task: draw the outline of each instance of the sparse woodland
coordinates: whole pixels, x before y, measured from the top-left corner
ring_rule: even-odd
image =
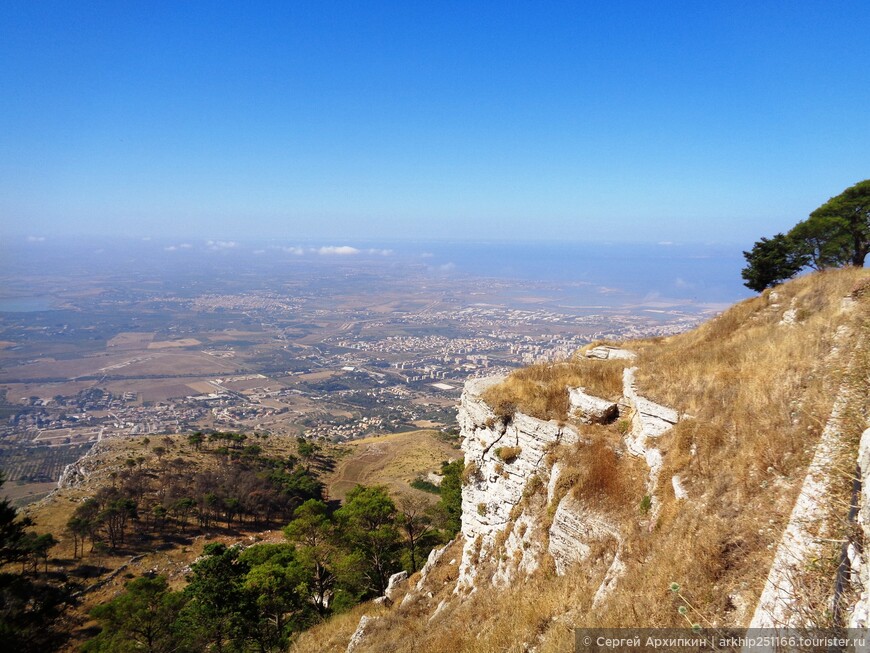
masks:
[[[127,457],[108,474],[99,489],[72,508],[61,537],[72,543],[72,558],[48,574],[50,550],[58,542],[51,534],[36,535],[6,502],[1,508],[4,612],[0,613],[0,629],[23,651],[44,651],[59,646],[77,620],[60,617],[109,571],[107,560],[188,545],[195,539],[238,539],[242,534],[283,527],[284,541],[237,547],[218,541],[205,545],[181,589],[172,588],[166,577],[152,572],[130,580],[121,594],[92,609],[90,616],[96,621],[83,651],[122,651],[283,650],[296,633],[365,599],[382,595],[390,575],[402,569],[417,571],[431,549],[458,530],[459,491],[437,506],[416,496],[391,497],[385,488],[359,486],[349,493],[343,505],[326,499],[321,475],[333,466],[333,454],[315,443],[298,438],[294,454],[278,457],[266,455],[267,440],[235,433],[194,433],[183,439],[141,440],[141,454]],[[458,489],[459,466],[444,464],[445,477]],[[39,596],[45,594],[46,604],[28,604],[22,596]]]

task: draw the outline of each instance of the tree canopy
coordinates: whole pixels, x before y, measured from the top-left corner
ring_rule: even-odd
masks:
[[[742,272],[746,287],[759,292],[790,278],[806,267],[818,270],[849,265],[863,266],[870,248],[870,179],[857,183],[829,200],[811,213],[808,218],[798,223],[786,234],[780,234],[757,241],[751,251],[743,253],[748,264]]]

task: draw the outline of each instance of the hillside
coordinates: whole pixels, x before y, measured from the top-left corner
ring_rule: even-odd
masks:
[[[870,510],[862,506],[858,526],[850,520],[854,468],[860,452],[870,458],[870,437],[860,446],[861,435],[868,425],[870,273],[860,268],[804,276],[740,303],[694,331],[667,338],[592,346],[571,362],[525,370],[510,377],[467,382],[459,413],[465,456],[462,529],[455,541],[432,554],[424,570],[392,592],[392,606],[364,604],[301,635],[292,651],[404,651],[412,640],[415,652],[534,651],[540,653],[573,650],[573,628],[802,625],[863,625],[868,617],[859,579],[868,577],[859,555]],[[847,542],[856,571],[834,598],[835,575]]]
[[[412,488],[410,483],[440,469],[443,461],[457,458],[456,439],[436,431],[416,431],[363,439],[343,446],[319,444],[278,436],[227,434],[165,436],[150,438],[115,438],[104,440],[64,472],[59,489],[23,511],[37,533],[52,533],[56,539],[39,580],[69,587],[74,598],[62,621],[54,624],[58,634],[69,633],[72,639],[63,650],[76,650],[83,641],[99,632],[88,611],[121,595],[133,578],[164,577],[170,589],[181,589],[189,583],[192,566],[209,544],[288,546],[282,528],[292,520],[296,508],[307,498],[329,498],[335,507],[357,483],[387,487],[395,498],[410,494],[424,505],[435,504],[438,496]],[[130,498],[132,508],[113,535],[111,513]],[[99,522],[98,530],[71,528],[74,518]]]

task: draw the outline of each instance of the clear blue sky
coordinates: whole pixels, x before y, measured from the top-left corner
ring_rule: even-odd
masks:
[[[0,5],[0,234],[51,238],[77,234],[221,238],[270,237],[285,239],[489,238],[636,241],[716,241],[743,244],[789,227],[827,199],[870,174],[870,1],[511,2],[128,2],[4,0]]]

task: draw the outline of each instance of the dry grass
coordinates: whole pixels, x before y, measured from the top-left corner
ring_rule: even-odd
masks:
[[[518,457],[521,452],[521,447],[500,447],[496,449],[496,454],[503,462],[509,463],[513,461]]]
[[[435,496],[410,487],[410,483],[416,478],[439,470],[442,461],[455,459],[461,456],[461,451],[454,447],[452,442],[446,441],[437,431],[421,430],[364,438],[339,446],[338,451],[348,453],[338,461],[334,471],[325,480],[329,498],[343,500],[347,492],[359,484],[372,485],[386,485],[393,494],[410,494],[434,501]]]
[[[543,420],[567,420],[569,411],[568,387],[584,387],[590,394],[610,399],[617,399],[622,394],[622,371],[625,365],[620,361],[593,361],[579,356],[569,361],[555,364],[538,364],[514,372],[501,383],[484,391],[483,398],[499,416],[510,416],[518,411]]]
[[[830,358],[837,328],[852,318],[840,310],[841,301],[868,272],[862,269],[848,269],[803,277],[777,289],[778,302],[770,302],[770,293],[743,302],[692,332],[664,340],[636,343],[640,351],[638,389],[643,394],[694,417],[696,423],[683,423],[672,439],[693,477],[709,479],[723,468],[731,470],[746,490],[771,468],[780,476],[790,477],[807,465],[807,447],[815,442],[830,412],[833,395],[839,386],[842,361]],[[783,313],[792,307],[800,318],[794,326],[780,325]],[[692,462],[684,457],[693,447],[697,454]]]

